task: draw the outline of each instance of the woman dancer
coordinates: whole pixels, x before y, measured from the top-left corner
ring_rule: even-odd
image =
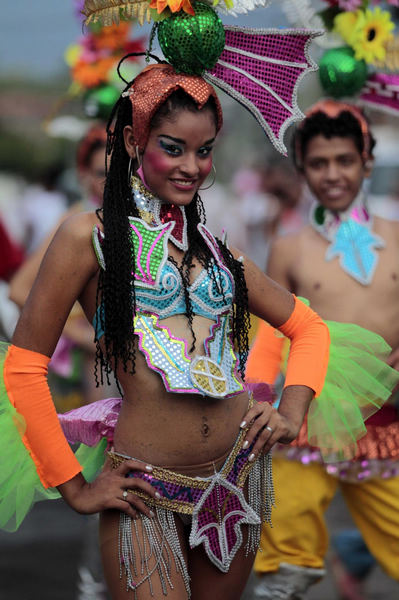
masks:
[[[130,84],[115,108],[108,127],[110,164],[107,175],[102,210],[73,216],[60,227],[46,255],[5,358],[4,379],[12,409],[27,425],[22,440],[44,488],[57,487],[67,503],[81,514],[100,512],[100,542],[106,579],[113,599],[148,598],[239,599],[253,563],[262,521],[269,517],[272,494],[268,452],[277,441],[287,443],[296,437],[309,403],[322,386],[328,358],[328,329],[315,313],[267,277],[248,259],[206,230],[199,191],[212,169],[212,148],[222,123],[222,111],[214,89],[200,77],[177,74],[169,64],[150,65]],[[94,323],[98,347],[96,377],[115,373],[123,397],[114,432],[107,434],[110,450],[101,473],[89,484],[81,472],[82,468],[66,442],[53,409],[45,378],[47,365],[69,312],[78,298],[89,321]],[[285,388],[278,411],[267,402],[257,402],[243,384],[250,311],[271,323],[292,340]],[[86,441],[81,418],[74,427],[81,428],[81,441]]]

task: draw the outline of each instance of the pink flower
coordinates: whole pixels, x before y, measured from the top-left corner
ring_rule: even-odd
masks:
[[[362,0],[338,0],[338,5],[342,10],[347,11],[354,11],[358,9],[361,5],[362,4]],[[399,1],[399,0],[393,0],[395,1]]]

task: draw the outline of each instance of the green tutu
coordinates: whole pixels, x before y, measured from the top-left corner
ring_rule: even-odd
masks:
[[[0,453],[2,466],[0,470],[0,528],[11,532],[17,529],[35,502],[42,500],[55,499],[61,497],[56,488],[44,488],[37,473],[35,465],[22,440],[26,427],[24,417],[19,414],[9,400],[3,377],[0,375]],[[104,452],[106,445],[105,439],[93,448],[81,444],[76,455],[83,468],[83,473],[88,481],[94,478],[104,462]],[[8,345],[0,342],[0,374],[2,374],[4,362],[7,353]]]
[[[308,439],[310,444],[319,448],[325,462],[336,462],[352,458],[356,452],[356,441],[366,433],[365,421],[382,407],[391,395],[393,390],[399,382],[399,372],[389,366],[386,362],[391,352],[391,348],[382,337],[357,325],[326,320],[331,340],[327,373],[322,391],[319,396],[312,401],[308,414]],[[300,298],[304,303],[309,304],[306,299]]]

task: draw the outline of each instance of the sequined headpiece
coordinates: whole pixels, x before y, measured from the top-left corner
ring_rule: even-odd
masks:
[[[361,130],[363,138],[363,146],[362,159],[365,162],[371,158],[370,141],[371,143],[369,124],[359,108],[350,104],[330,99],[326,99],[318,102],[311,107],[305,114],[305,118],[298,127],[298,131],[301,131],[308,119],[315,115],[317,113],[322,113],[332,119],[338,118],[343,112],[349,112],[357,121]],[[301,166],[303,159],[301,152],[299,142],[299,135],[296,136],[295,151],[297,165]]]
[[[200,76],[177,73],[171,65],[162,63],[148,66],[136,77],[129,89],[125,94],[129,96],[132,105],[133,119],[133,130],[134,140],[140,151],[144,150],[149,136],[152,118],[160,107],[175,90],[181,89],[191,97],[201,110],[210,98],[214,98],[217,116],[216,128],[218,132],[223,123],[222,109],[214,88]]]
[[[131,101],[135,109],[137,133],[137,144],[142,151],[147,139],[151,118],[159,106],[176,89],[180,87],[186,91],[201,108],[210,96],[215,97],[218,114],[218,129],[221,125],[221,111],[213,87],[208,87],[204,80],[213,86],[219,88],[242,104],[254,116],[278,151],[287,154],[284,138],[285,131],[289,125],[304,117],[297,103],[297,88],[302,77],[318,67],[309,55],[309,46],[313,38],[321,34],[322,30],[252,28],[223,25],[218,12],[244,13],[266,4],[270,0],[227,0],[223,2],[207,0],[178,0],[174,1],[156,0],[84,0],[83,12],[87,25],[98,20],[108,25],[122,18],[138,17],[140,23],[153,16],[155,21],[150,40],[149,57],[153,40],[155,35],[165,58],[175,71],[165,66],[143,72],[131,86]],[[137,114],[143,115],[143,127]],[[152,80],[147,83],[147,76]]]

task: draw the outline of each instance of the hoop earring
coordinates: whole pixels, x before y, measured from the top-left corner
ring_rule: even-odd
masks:
[[[129,189],[131,186],[131,179],[133,174],[132,163],[132,157],[130,157],[128,165],[128,173],[127,177],[128,185]]]
[[[137,144],[135,147],[136,155],[136,159],[138,164],[138,168],[140,168],[142,164],[142,161],[140,156],[139,147]]]
[[[206,190],[213,186],[216,180],[216,168],[214,164],[212,164],[213,176],[213,178],[210,184],[206,186],[201,188],[197,188],[202,191],[205,190]]]

